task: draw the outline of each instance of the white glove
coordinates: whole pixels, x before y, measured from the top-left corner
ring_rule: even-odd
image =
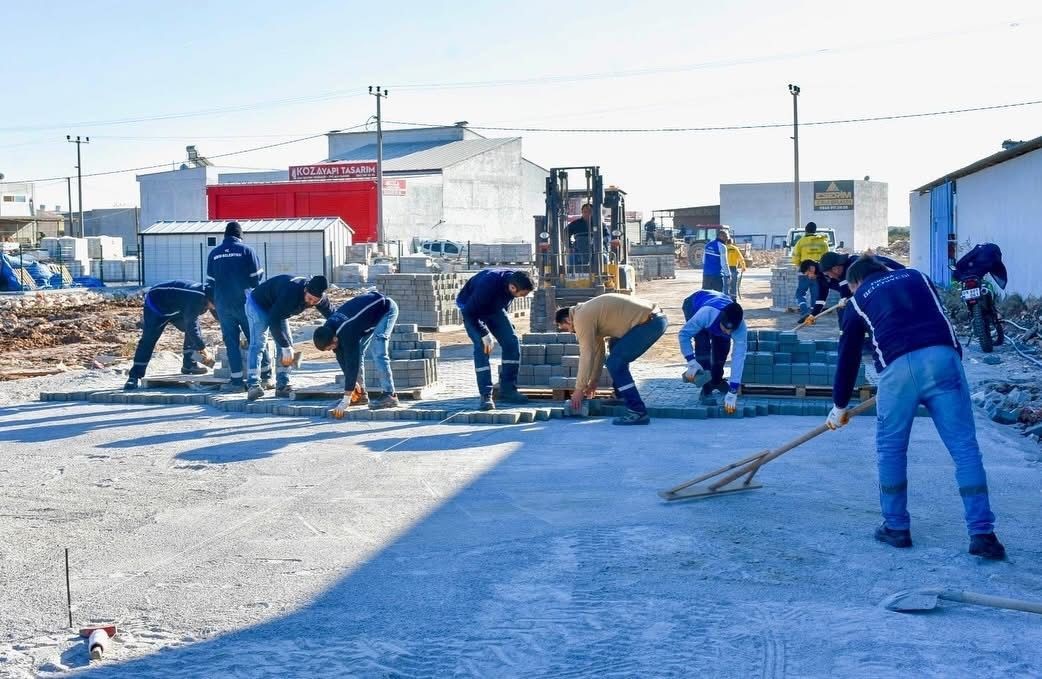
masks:
[[[215,357],[207,347],[205,347],[200,351],[198,353],[198,361],[204,365],[212,368],[215,364]]]
[[[691,382],[700,387],[704,385],[710,379],[710,373],[704,369],[697,360],[693,359],[687,362],[688,367],[684,374],[685,381]]]
[[[350,395],[346,395],[333,409],[333,416],[337,419],[341,419],[350,406]]]
[[[835,430],[847,424],[849,421],[848,409],[834,406],[831,411],[826,421],[826,426],[831,430]]]
[[[734,391],[729,391],[724,400],[724,409],[727,414],[732,414],[736,412],[737,406],[737,400],[738,394]]]
[[[280,361],[283,367],[287,367],[291,366],[293,362],[293,347],[285,347],[280,349]]]
[[[849,298],[842,297],[836,305],[838,309],[843,309],[847,305]]]
[[[490,333],[482,336],[482,343],[484,348],[484,352],[486,355],[490,355],[492,351],[495,344],[494,338]]]

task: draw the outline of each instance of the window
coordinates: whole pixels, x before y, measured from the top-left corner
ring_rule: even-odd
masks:
[[[214,236],[208,236],[207,239],[207,246],[210,247],[215,247],[217,244],[217,238]]]
[[[3,198],[3,202],[14,202],[15,200],[15,196],[11,195],[4,195]]]
[[[454,255],[459,254],[459,250],[458,246],[452,243],[447,242],[443,244],[445,254],[452,254]]]

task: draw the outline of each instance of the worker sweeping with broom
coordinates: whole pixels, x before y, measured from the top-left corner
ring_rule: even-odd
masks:
[[[845,278],[853,294],[844,315],[837,371],[833,391],[834,406],[825,424],[833,430],[847,424],[847,408],[860,362],[865,333],[871,332],[872,349],[879,378],[876,404],[878,416],[876,438],[882,523],[875,531],[876,540],[900,548],[911,548],[910,517],[907,507],[907,451],[913,422],[920,404],[925,406],[956,466],[955,472],[970,537],[969,553],[991,560],[1005,559],[1005,550],[993,532],[995,517],[990,508],[987,480],[976,436],[970,394],[961,361],[962,349],[932,284],[925,274],[913,269],[891,270],[875,257],[865,256],[849,266]]]

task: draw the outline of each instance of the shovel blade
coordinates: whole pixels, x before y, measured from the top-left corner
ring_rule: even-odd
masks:
[[[912,612],[934,610],[938,604],[938,592],[931,590],[904,590],[891,595],[884,600],[881,605],[889,610],[899,612]]]
[[[756,483],[752,483],[748,485],[740,484],[728,486],[713,490],[706,486],[692,486],[676,492],[671,492],[667,490],[659,491],[658,494],[661,498],[667,501],[675,501],[701,499],[762,488],[762,484]]]

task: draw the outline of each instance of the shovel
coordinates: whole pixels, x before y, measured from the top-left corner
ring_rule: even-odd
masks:
[[[1042,614],[1042,603],[1038,603],[1007,598],[998,597],[963,591],[934,589],[902,590],[886,598],[881,604],[888,610],[900,612],[913,612],[933,610],[938,606],[938,601],[943,600],[989,607],[1007,609],[1033,613]]]

